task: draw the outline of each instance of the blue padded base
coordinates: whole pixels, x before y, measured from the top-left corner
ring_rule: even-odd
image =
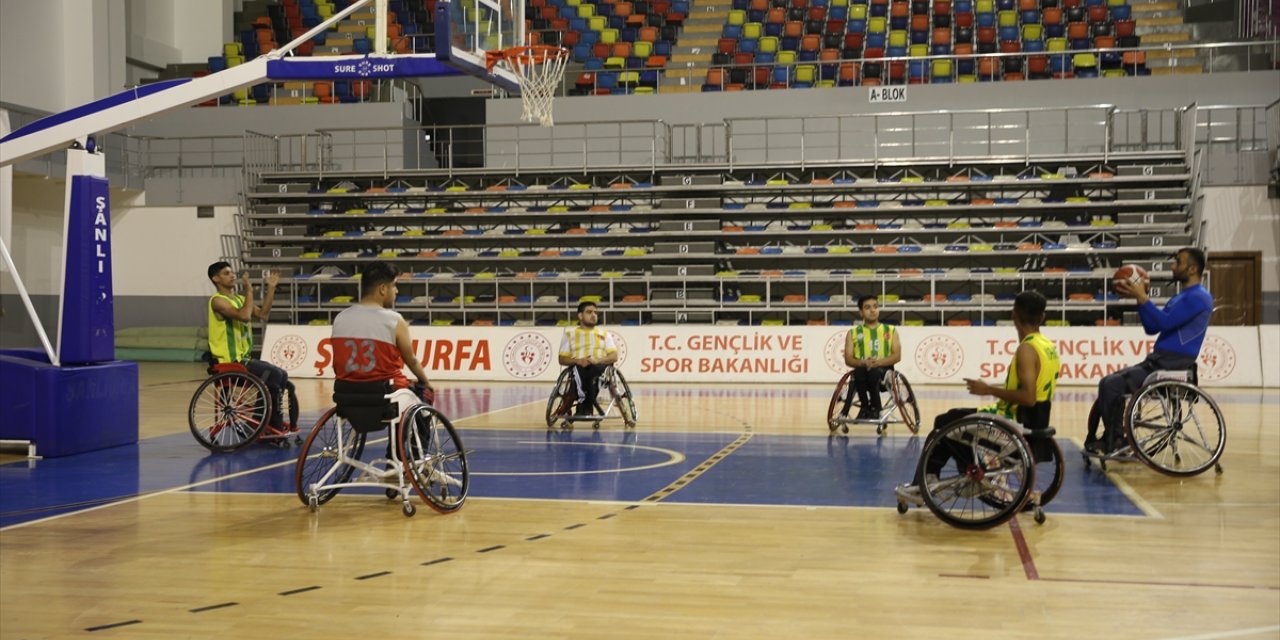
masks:
[[[138,370],[136,362],[116,361],[60,367],[52,367],[42,350],[0,350],[0,416],[0,439],[25,440],[35,443],[37,454],[44,457],[59,457],[138,442],[139,413]]]

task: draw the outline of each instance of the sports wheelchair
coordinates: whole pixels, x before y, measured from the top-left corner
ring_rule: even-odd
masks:
[[[1002,525],[1021,511],[1032,511],[1037,524],[1046,521],[1043,507],[1050,503],[1061,488],[1064,472],[1062,449],[1053,438],[1055,431],[1052,427],[1031,430],[995,414],[973,413],[931,432],[922,448],[913,483],[897,486],[894,491],[899,514],[906,514],[910,505],[925,506],[941,520],[958,528],[980,530]],[[950,460],[936,476],[925,473],[927,461],[936,455],[949,456]]]
[[[298,498],[314,512],[346,487],[382,487],[388,499],[400,499],[403,514],[408,518],[417,512],[410,500],[414,491],[430,507],[440,513],[453,512],[461,507],[469,491],[469,471],[466,453],[453,425],[441,412],[426,402],[416,404],[400,415],[398,405],[390,399],[392,390],[389,382],[358,382],[336,381],[333,397],[335,405],[323,414],[305,441],[295,467],[295,485]],[[387,445],[386,457],[362,461],[369,435],[389,427],[394,440]]]
[[[874,420],[857,420],[848,416],[848,411],[853,408],[861,410],[861,401],[852,387],[854,370],[845,373],[838,383],[830,401],[827,414],[827,423],[832,433],[839,429],[844,433],[849,433],[849,423],[861,423],[876,424],[876,435],[883,435],[890,424],[900,422],[895,417],[895,413],[901,417],[901,421],[914,434],[918,433],[920,422],[920,414],[918,404],[910,383],[902,373],[892,369],[888,370],[880,383],[882,413]],[[849,408],[845,408],[846,397],[849,401]]]
[[[212,376],[201,384],[190,401],[188,417],[190,431],[201,445],[214,452],[232,452],[256,441],[274,444],[283,448],[302,441],[297,428],[299,410],[295,388],[292,382],[287,382],[281,393],[281,415],[286,421],[285,429],[277,429],[269,424],[272,413],[272,396],[266,383],[239,363],[216,363],[206,352],[207,371]]]
[[[1219,475],[1224,471],[1220,461],[1225,447],[1226,435],[1224,418],[1215,401],[1197,385],[1196,370],[1163,370],[1150,373],[1136,392],[1126,397],[1121,426],[1125,439],[1122,445],[1108,452],[1082,451],[1084,465],[1087,469],[1095,459],[1104,472],[1108,462],[1129,462],[1138,460],[1160,473],[1177,477],[1196,476],[1212,466]],[[1089,433],[1095,433],[1101,417],[1101,408],[1095,400],[1089,415]]]
[[[632,392],[623,374],[610,364],[602,373],[599,382],[599,390],[608,392],[609,402],[602,408],[599,396],[589,400],[593,406],[593,414],[589,416],[573,416],[574,406],[577,402],[577,392],[572,380],[572,366],[565,367],[559,375],[546,405],[545,420],[548,428],[554,428],[558,424],[563,428],[571,428],[574,422],[591,422],[594,429],[598,429],[602,421],[622,419],[625,428],[635,428],[638,418],[638,409]]]

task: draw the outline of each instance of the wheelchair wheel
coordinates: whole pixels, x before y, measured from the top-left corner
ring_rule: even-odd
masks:
[[[920,484],[922,500],[938,518],[955,527],[967,529],[987,529],[1004,523],[1014,516],[1027,500],[1034,485],[1035,468],[1030,448],[1017,427],[999,418],[974,414],[954,422],[930,434],[922,451],[922,467],[926,469],[930,459],[947,459],[936,479],[925,478]]]
[[[837,384],[829,404],[827,415],[827,423],[830,431],[834,432],[843,426],[846,433],[848,432],[848,427],[840,422],[845,398],[850,391],[850,387],[853,373],[852,369],[845,373]],[[851,404],[851,407],[858,405],[856,398]]]
[[[264,429],[271,413],[271,396],[265,384],[257,377],[238,371],[217,373],[204,382],[196,391],[189,406],[189,428],[196,440],[203,446],[213,451],[226,452],[233,451],[254,441]]]
[[[441,513],[449,513],[461,507],[469,490],[469,472],[465,451],[453,425],[441,412],[426,404],[419,404],[406,412],[397,429],[398,452],[410,481],[419,495],[430,507]]]
[[[569,368],[565,368],[558,377],[554,388],[547,402],[545,417],[547,428],[554,428],[559,421],[568,416],[572,408],[573,402],[571,392],[571,373]]]
[[[911,386],[903,374],[895,370],[892,374],[892,378],[889,386],[894,402],[903,421],[912,434],[917,434],[921,423],[918,403]]]
[[[1034,489],[1039,494],[1038,505],[1042,507],[1047,505],[1054,499],[1061,488],[1065,474],[1065,464],[1061,447],[1054,438],[1045,438],[1044,460],[1037,459],[1035,465],[1035,480]],[[1032,444],[1033,450],[1039,445]]]
[[[1211,397],[1192,384],[1174,380],[1163,380],[1144,386],[1131,400],[1125,413],[1124,426],[1135,456],[1157,471],[1176,477],[1194,476],[1217,464],[1224,450],[1226,437],[1225,424],[1221,411]]]
[[[633,394],[623,374],[619,371],[615,371],[611,389],[615,396],[618,408],[623,418],[625,427],[632,428],[636,426],[638,418],[638,407]]]
[[[336,415],[336,407],[327,410],[318,421],[302,446],[295,468],[295,481],[296,493],[303,504],[314,507],[327,502],[342,489],[336,488],[319,491],[313,504],[310,494],[310,487],[315,483],[336,484],[348,482],[356,468],[346,463],[337,468],[339,457],[339,432],[348,458],[359,459],[363,453],[367,434],[355,430],[348,421]]]

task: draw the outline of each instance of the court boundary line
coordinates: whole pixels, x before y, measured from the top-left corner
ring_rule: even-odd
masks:
[[[1212,632],[1188,636],[1180,636],[1167,638],[1164,640],[1215,640],[1221,638],[1227,638],[1247,636],[1280,631],[1280,625],[1269,625],[1271,626],[1249,628],[1218,632]]]

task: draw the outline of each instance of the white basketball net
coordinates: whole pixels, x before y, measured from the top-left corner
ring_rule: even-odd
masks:
[[[497,62],[519,78],[522,104],[522,112],[521,119],[526,122],[537,122],[546,127],[553,126],[552,109],[553,101],[564,74],[569,56],[567,50],[557,49],[544,53],[536,53],[532,55],[525,53],[504,57]]]

